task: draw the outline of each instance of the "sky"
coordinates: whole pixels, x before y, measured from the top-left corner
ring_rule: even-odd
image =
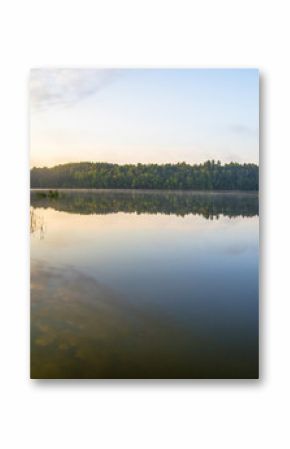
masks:
[[[249,162],[258,163],[259,153],[259,72],[255,69],[32,69],[30,79],[30,166],[52,166],[63,163],[83,161],[125,163],[167,163],[186,162],[192,164],[214,159],[226,163],[233,161],[242,163]]]

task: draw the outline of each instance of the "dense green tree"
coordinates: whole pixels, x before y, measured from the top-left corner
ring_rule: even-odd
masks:
[[[73,163],[60,165],[50,168],[32,168],[31,173],[31,188],[98,188],[129,189],[154,189],[177,190],[234,190],[257,191],[259,184],[259,167],[254,164],[245,164],[231,163],[223,165],[218,161],[208,161],[202,164],[191,165],[184,163],[159,165],[155,164],[127,164],[123,165],[104,163]]]

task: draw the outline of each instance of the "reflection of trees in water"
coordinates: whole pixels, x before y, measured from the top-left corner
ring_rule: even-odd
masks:
[[[56,210],[82,214],[107,214],[121,212],[142,214],[143,213],[155,214],[159,213],[163,214],[183,216],[190,214],[197,214],[202,216],[207,219],[218,219],[221,214],[230,217],[241,216],[246,217],[259,215],[258,200],[258,194],[237,193],[233,194],[182,192],[184,193],[170,192],[136,192],[121,191],[117,192],[109,191],[74,191],[60,192],[59,197],[53,201],[47,197],[43,197],[40,192],[31,191],[31,201],[34,207],[51,207]]]
[[[30,233],[34,235],[38,235],[40,239],[44,239],[45,229],[44,218],[38,214],[37,214],[35,210],[32,206],[30,209]]]

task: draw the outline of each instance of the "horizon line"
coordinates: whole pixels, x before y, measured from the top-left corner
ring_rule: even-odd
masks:
[[[105,164],[110,165],[127,166],[150,165],[156,165],[160,166],[167,165],[180,165],[184,164],[188,166],[197,166],[204,165],[208,162],[218,164],[224,166],[232,164],[245,165],[255,165],[259,167],[259,163],[255,162],[238,162],[233,160],[229,162],[222,162],[218,159],[208,159],[203,162],[193,163],[189,163],[184,161],[174,162],[164,162],[160,163],[156,162],[140,162],[120,163],[116,162],[96,161],[88,160],[84,161],[68,162],[59,163],[54,165],[48,166],[47,165],[41,166],[37,166],[35,165],[30,167],[30,170],[35,168],[40,169],[46,168],[49,169],[57,167],[66,165],[89,164]]]

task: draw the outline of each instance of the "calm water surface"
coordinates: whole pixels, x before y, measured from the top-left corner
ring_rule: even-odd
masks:
[[[247,193],[192,193],[121,191],[61,191],[58,199],[43,198],[39,192],[31,191],[31,378],[258,378],[258,195]]]

